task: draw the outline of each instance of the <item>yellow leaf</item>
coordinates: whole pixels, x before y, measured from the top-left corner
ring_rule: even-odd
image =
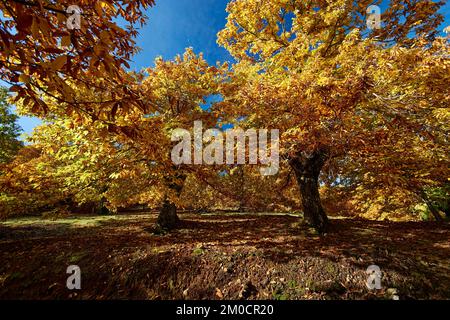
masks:
[[[62,36],[61,45],[64,47],[69,47],[71,44],[71,37],[69,36],[64,36],[63,38]]]
[[[39,19],[34,17],[33,18],[31,28],[31,32],[34,38],[40,37],[39,36],[39,28],[37,19]]]
[[[67,60],[67,56],[65,55],[64,55],[56,58],[51,64],[51,68],[55,71],[59,70],[66,64]]]
[[[30,77],[29,76],[25,74],[21,74],[19,77],[19,81],[24,83],[28,83],[30,81]]]

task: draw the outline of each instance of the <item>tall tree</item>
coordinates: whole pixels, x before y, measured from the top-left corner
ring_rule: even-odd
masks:
[[[409,148],[408,140],[415,138],[427,140],[426,128],[414,126],[427,114],[448,105],[448,43],[442,38],[435,40],[438,26],[443,19],[437,12],[443,2],[390,0],[388,7],[381,17],[382,25],[381,29],[369,29],[366,24],[366,11],[373,1],[323,0],[301,1],[237,0],[229,4],[226,28],[219,33],[219,41],[237,60],[229,79],[223,87],[224,102],[218,105],[224,117],[246,119],[247,126],[281,129],[281,155],[295,173],[302,200],[305,220],[320,232],[326,232],[328,219],[320,201],[319,188],[319,175],[337,159],[352,154],[376,156],[383,131],[393,135],[407,136],[397,148]],[[380,123],[375,118],[384,119]]]
[[[59,168],[53,175],[62,178],[65,186],[65,193],[70,195],[70,189],[81,190],[80,195],[87,195],[87,199],[94,194],[105,198],[111,207],[123,206],[135,203],[144,203],[154,206],[155,201],[159,201],[161,209],[158,224],[163,229],[172,229],[179,220],[175,210],[187,175],[197,171],[192,168],[188,171],[185,167],[174,165],[171,158],[172,143],[171,138],[172,130],[178,128],[191,130],[195,120],[200,120],[212,126],[216,123],[215,115],[202,108],[209,96],[217,93],[222,71],[222,66],[214,67],[209,65],[201,55],[196,55],[192,49],[187,49],[185,53],[172,60],[155,59],[155,67],[146,69],[144,73],[139,75],[140,89],[144,95],[151,97],[152,112],[145,112],[139,109],[125,111],[115,108],[106,120],[87,124],[75,117],[66,114],[59,106],[58,100],[52,97],[46,97],[48,111],[45,117],[48,123],[35,132],[33,139],[35,145],[54,160],[49,167]],[[99,92],[94,88],[77,87],[72,83],[73,98],[98,99],[111,99],[115,92],[103,91]],[[18,110],[24,114],[30,113],[25,102],[22,98],[18,104]],[[96,104],[96,108],[102,107]]]
[[[227,66],[210,66],[201,54],[197,56],[190,47],[183,55],[179,55],[172,61],[165,61],[160,58],[156,60],[155,67],[146,69],[147,75],[142,82],[142,89],[145,94],[152,97],[152,102],[155,111],[150,114],[140,115],[133,121],[139,136],[134,142],[144,152],[152,154],[153,159],[165,176],[163,180],[165,187],[163,192],[164,198],[157,224],[164,229],[171,229],[177,224],[176,205],[179,200],[185,180],[188,174],[195,173],[196,169],[187,170],[186,165],[174,165],[170,155],[174,144],[171,140],[172,130],[180,128],[192,131],[194,121],[203,121],[205,125],[214,126],[217,122],[217,116],[205,108],[207,98],[218,93],[219,84],[222,79],[222,75]],[[154,146],[149,146],[149,141],[153,142]],[[157,127],[158,134],[153,133]]]

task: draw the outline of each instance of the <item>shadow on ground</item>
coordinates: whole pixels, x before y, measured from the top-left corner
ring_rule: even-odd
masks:
[[[170,234],[159,236],[149,232],[157,216],[146,214],[133,214],[103,219],[81,218],[70,220],[0,225],[0,299],[53,299],[112,299],[298,299],[388,299],[396,295],[401,299],[421,299],[450,298],[450,228],[448,224],[403,222],[380,222],[350,219],[331,220],[330,232],[322,237],[315,235],[295,217],[287,216],[237,214],[233,215],[202,215],[184,214],[179,228]],[[82,271],[82,289],[76,292],[66,289],[66,267],[72,264],[79,265]],[[382,270],[382,289],[374,291],[366,289],[367,266],[377,264]]]

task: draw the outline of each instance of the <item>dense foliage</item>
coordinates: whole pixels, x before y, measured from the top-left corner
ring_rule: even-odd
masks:
[[[432,217],[440,221],[448,211],[448,189],[450,48],[448,39],[439,35],[441,2],[393,0],[384,14],[382,29],[368,30],[365,19],[366,9],[373,1],[336,1],[238,0],[229,3],[226,27],[218,34],[218,43],[229,51],[236,62],[211,66],[191,49],[171,61],[156,59],[155,66],[140,73],[127,72],[127,62],[136,50],[134,24],[145,22],[140,13],[154,1],[80,1],[84,17],[81,30],[65,30],[65,3],[40,0],[32,3],[21,1],[1,2],[0,7],[5,18],[0,22],[0,34],[3,39],[0,70],[3,79],[11,84],[12,98],[21,113],[40,116],[46,122],[35,131],[26,147],[1,170],[0,183],[1,215],[37,213],[60,208],[71,210],[89,203],[110,210],[141,204],[154,208],[161,207],[167,215],[177,207],[199,210],[227,209],[261,211],[302,211],[307,222],[321,232],[327,230],[327,214],[362,215],[372,219]],[[172,129],[191,129],[195,120],[202,120],[207,128],[231,124],[245,128],[280,129],[282,168],[276,176],[261,177],[255,166],[175,166],[170,158]],[[16,141],[15,117],[3,111],[7,103],[1,102],[1,122],[8,124],[5,141]],[[3,128],[1,160],[6,160],[16,149],[3,148]],[[130,28],[120,28],[113,20],[120,17],[130,24]],[[210,102],[212,96],[219,96],[218,101]]]

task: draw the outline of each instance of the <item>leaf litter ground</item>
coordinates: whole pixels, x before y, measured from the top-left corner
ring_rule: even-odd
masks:
[[[166,235],[155,235],[151,231],[157,215],[132,213],[112,216],[80,216],[54,220],[43,220],[36,218],[25,218],[9,220],[0,224],[0,299],[398,299],[450,299],[450,224],[406,222],[371,221],[352,219],[331,219],[330,233],[320,237],[301,224],[298,217],[285,215],[235,214],[180,214],[182,221],[178,229]],[[81,268],[81,290],[71,291],[66,288],[66,268],[73,263]],[[370,290],[366,288],[367,266],[377,264],[382,270],[381,290]]]

